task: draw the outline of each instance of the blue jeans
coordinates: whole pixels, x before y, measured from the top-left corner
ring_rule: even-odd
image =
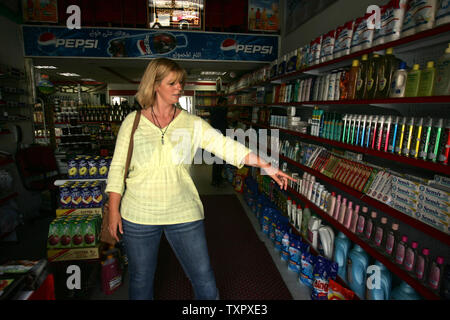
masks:
[[[193,222],[170,225],[143,225],[132,223],[126,220],[122,219],[123,229],[123,239],[128,259],[128,265],[130,277],[129,298],[132,300],[153,300],[153,290],[154,278],[157,262],[158,252],[161,235],[163,230],[167,239],[180,263],[183,268],[185,273],[190,280],[194,290],[195,298],[201,300],[211,300],[218,299],[218,292],[213,271],[210,263],[205,236],[203,220]]]

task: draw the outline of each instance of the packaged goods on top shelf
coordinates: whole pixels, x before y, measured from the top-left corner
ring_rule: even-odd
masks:
[[[105,189],[105,181],[66,181],[63,185],[59,186],[60,202],[61,208],[65,209],[74,208],[72,209],[93,208],[99,208],[103,206],[106,200]]]
[[[431,29],[450,22],[450,9],[446,0],[426,0],[420,1],[392,0],[380,8],[381,20],[379,24],[370,25],[374,22],[373,12],[365,13],[361,16],[349,21],[318,37],[310,40],[307,44],[288,53],[272,63],[270,75],[271,78],[295,71],[300,70],[363,50],[387,43]],[[280,68],[285,61],[291,61],[296,63],[296,69],[288,68]]]
[[[112,158],[111,156],[104,157],[100,156],[77,156],[73,158],[68,160],[68,179],[106,179],[109,172],[109,168]]]

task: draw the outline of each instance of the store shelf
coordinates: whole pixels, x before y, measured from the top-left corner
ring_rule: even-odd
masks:
[[[362,55],[384,50],[388,48],[395,48],[396,52],[403,52],[414,51],[422,48],[426,48],[436,44],[443,43],[450,41],[450,24],[446,24],[432,29],[421,32],[416,34],[383,44],[375,46],[371,48],[363,50],[335,59],[297,71],[275,77],[269,80],[272,82],[279,80],[288,80],[299,76],[303,74],[314,70],[321,71],[329,66],[338,65],[343,62],[350,62],[354,59],[358,58]]]
[[[416,97],[394,98],[379,99],[361,100],[339,100],[317,101],[291,102],[277,102],[270,105],[288,106],[305,105],[369,105],[392,104],[424,104],[422,103],[437,104],[450,103],[450,96],[429,96],[425,97]]]
[[[72,181],[79,181],[83,182],[96,181],[105,181],[106,183],[107,179],[105,178],[97,178],[95,179],[67,179],[55,180],[54,183],[55,186],[60,186],[67,182]]]
[[[282,128],[266,126],[267,125],[258,124],[247,121],[240,121],[248,125],[256,126],[268,129],[277,129],[290,135],[297,136],[303,139],[314,141],[330,146],[336,147],[364,154],[369,155],[407,165],[432,171],[436,173],[440,173],[450,175],[450,166],[428,161],[421,160],[398,155],[395,154],[348,144],[333,140],[331,140],[294,131]]]
[[[342,232],[353,242],[357,244],[367,252],[371,256],[382,263],[392,272],[405,281],[421,295],[425,298],[431,300],[440,300],[441,298],[408,274],[407,272],[402,269],[388,258],[351,232],[321,209],[312,202],[292,188],[288,186],[288,191],[305,203],[317,214],[324,220],[336,229]]]
[[[450,236],[443,232],[428,225],[393,208],[388,205],[366,195],[326,176],[319,172],[290,159],[280,154],[279,157],[281,161],[284,161],[300,169],[313,175],[317,178],[333,186],[350,195],[390,216],[399,220],[443,243],[450,246]]]

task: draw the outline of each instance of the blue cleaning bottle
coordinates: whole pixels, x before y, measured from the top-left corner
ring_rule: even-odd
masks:
[[[415,291],[415,290],[404,281],[402,281],[402,283],[397,287],[392,290],[391,295],[391,300],[421,300],[422,298]]]
[[[344,233],[339,232],[335,240],[335,244],[334,255],[333,259],[338,265],[338,275],[343,281],[347,281],[347,261],[348,253],[350,249],[351,245],[351,241],[346,237]]]
[[[359,245],[355,244],[352,250],[349,252],[347,262],[347,283],[352,291],[361,299],[364,299],[365,295],[366,287],[366,273],[369,262],[369,256],[365,252]]]
[[[389,271],[380,261],[376,261],[374,265],[369,266],[367,270],[367,279],[366,284],[367,288],[366,293],[366,300],[389,300],[391,291],[392,279],[391,273]]]

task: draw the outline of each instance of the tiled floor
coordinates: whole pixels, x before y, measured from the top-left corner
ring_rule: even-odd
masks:
[[[0,245],[0,256],[12,259],[37,259],[45,257],[46,251],[45,245],[47,237],[48,226],[52,218],[48,217],[39,219],[18,228],[18,236],[21,241],[16,244]],[[298,277],[292,272],[288,270],[286,263],[281,260],[279,253],[273,249],[273,244],[263,234],[259,229],[259,225],[255,217],[245,203],[242,196],[238,193],[238,197],[261,241],[263,241],[272,257],[274,262],[293,297],[296,300],[310,300],[310,289],[298,282]],[[221,194],[237,194],[229,184],[224,187],[219,188],[211,186],[211,166],[203,165],[193,165],[191,173],[195,184],[198,190],[200,195]],[[98,300],[123,300],[128,299],[128,273],[125,273],[122,286],[112,295],[104,295],[100,287],[94,289],[91,295],[91,299]]]

